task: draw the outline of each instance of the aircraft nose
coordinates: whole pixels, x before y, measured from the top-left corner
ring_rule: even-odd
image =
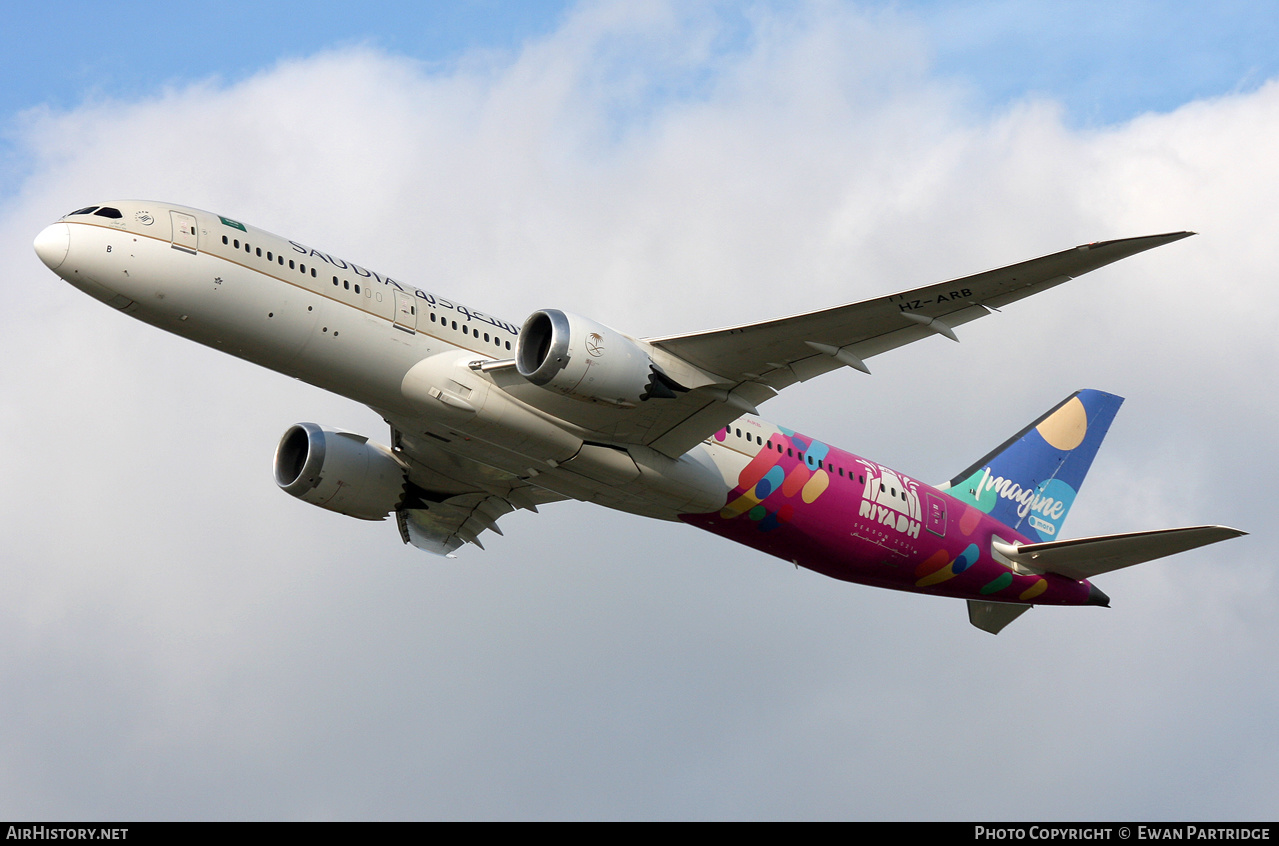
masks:
[[[68,224],[59,222],[48,226],[39,233],[35,239],[34,246],[35,251],[43,263],[52,270],[56,271],[64,261],[69,251],[70,231]]]

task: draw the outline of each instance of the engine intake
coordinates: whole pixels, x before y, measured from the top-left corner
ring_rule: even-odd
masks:
[[[349,516],[367,520],[382,520],[399,506],[405,495],[407,469],[387,447],[371,442],[364,436],[322,428],[314,423],[299,423],[286,430],[273,457],[275,481],[285,492],[314,505]]]
[[[531,383],[579,400],[601,402],[622,406],[631,406],[654,397],[670,398],[687,389],[664,374],[653,362],[643,344],[615,330],[580,316],[554,309],[545,309],[533,313],[525,322],[518,337],[515,360],[517,372]]]

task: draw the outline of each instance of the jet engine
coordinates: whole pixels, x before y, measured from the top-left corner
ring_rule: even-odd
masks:
[[[382,520],[400,504],[405,494],[407,469],[387,447],[371,442],[364,436],[322,428],[312,423],[299,423],[287,430],[277,448],[274,459],[274,477],[280,488],[303,501],[349,516],[367,520]]]
[[[654,363],[644,345],[615,330],[580,316],[554,309],[545,309],[533,313],[525,322],[518,337],[515,359],[518,372],[531,383],[576,399],[629,407],[653,397],[671,398],[687,389],[664,374]]]

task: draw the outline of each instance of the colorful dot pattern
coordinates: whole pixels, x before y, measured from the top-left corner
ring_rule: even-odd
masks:
[[[1087,600],[1088,583],[1018,571],[994,558],[990,550],[991,537],[1012,541],[1034,540],[994,519],[981,508],[911,480],[933,501],[942,502],[946,515],[943,529],[922,532],[908,541],[858,515],[868,485],[856,480],[856,472],[832,479],[831,465],[850,468],[879,466],[786,429],[778,429],[737,472],[734,489],[726,492],[725,504],[717,513],[685,516],[688,521],[754,547],[840,579],[893,588],[965,598],[1044,604],[1081,604]],[[725,442],[729,432],[721,429],[715,440]],[[885,551],[896,540],[898,547]]]

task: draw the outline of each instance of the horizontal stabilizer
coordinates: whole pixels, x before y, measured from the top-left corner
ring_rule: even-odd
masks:
[[[1021,545],[1016,545],[995,541],[992,546],[996,552],[1014,562],[1039,571],[1054,573],[1074,579],[1090,579],[1094,576],[1247,534],[1239,530],[1223,526],[1197,526]]]
[[[978,628],[993,634],[997,634],[1004,628],[1033,606],[973,600],[968,600],[968,607],[970,622]]]

